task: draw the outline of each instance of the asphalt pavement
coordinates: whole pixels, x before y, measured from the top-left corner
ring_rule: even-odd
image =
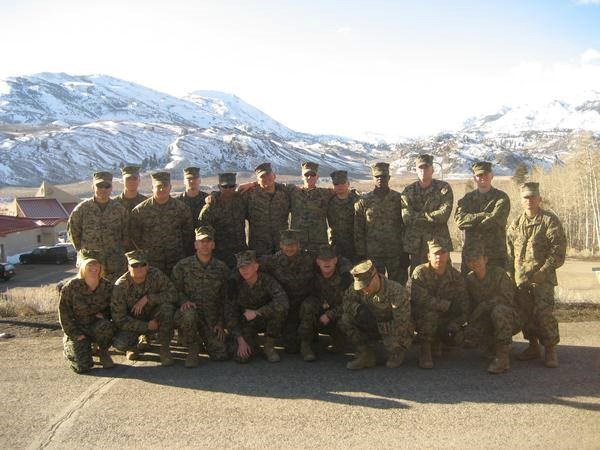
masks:
[[[76,275],[77,269],[73,263],[57,264],[16,264],[15,269],[16,275],[8,281],[0,281],[0,292],[5,292],[6,290],[21,287],[39,287],[47,284],[56,283],[62,280],[68,279]]]

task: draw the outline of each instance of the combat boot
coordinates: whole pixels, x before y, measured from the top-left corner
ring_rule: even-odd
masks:
[[[389,368],[397,368],[401,366],[404,360],[405,355],[405,351],[403,350],[397,350],[391,354],[388,358],[386,362],[386,367]]]
[[[554,345],[547,345],[549,346],[545,346],[545,366],[549,368],[556,368],[559,366],[558,359],[556,351],[556,346]]]
[[[159,353],[161,365],[166,367],[168,366],[172,366],[175,362],[173,358],[171,353],[169,344],[165,344],[167,343],[161,345],[160,349],[160,353]]]
[[[184,364],[186,368],[193,368],[198,367],[200,363],[199,354],[199,345],[196,343],[194,343],[189,346],[187,356]]]
[[[420,348],[419,367],[425,369],[430,369],[434,366],[431,353],[431,342],[422,342]]]
[[[357,346],[357,350],[355,359],[347,363],[346,368],[350,370],[356,370],[373,367],[376,365],[376,358],[374,353],[370,347],[366,345]]]
[[[309,341],[302,340],[300,346],[300,350],[303,360],[307,362],[311,362],[315,360],[316,360],[316,356],[313,350]]]
[[[496,345],[496,352],[494,358],[486,370],[491,374],[499,374],[508,371],[510,367],[510,357],[509,359],[510,345]]]
[[[540,346],[537,338],[534,338],[529,341],[529,347],[522,352],[518,354],[516,358],[521,361],[525,361],[540,358]]]
[[[99,359],[100,363],[104,369],[109,369],[114,367],[114,363],[111,357],[108,352],[108,349],[99,349]]]
[[[135,361],[139,359],[139,352],[136,350],[128,350],[126,353],[126,359],[130,361]]]
[[[270,337],[266,337],[265,339],[263,351],[268,362],[274,363],[276,362],[280,362],[280,357],[278,353],[275,349],[275,338]]]
[[[138,337],[138,342],[137,346],[138,350],[143,352],[148,351],[151,349],[150,338],[146,335],[143,334]]]

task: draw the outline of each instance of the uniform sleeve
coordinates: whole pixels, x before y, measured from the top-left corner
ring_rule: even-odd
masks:
[[[494,304],[500,304],[511,307],[515,306],[514,302],[516,287],[514,282],[505,272],[501,273],[498,285],[498,289],[495,295],[492,300]]]
[[[450,186],[448,185],[443,187],[440,191],[441,199],[442,200],[439,207],[433,211],[427,212],[424,215],[425,219],[429,222],[441,224],[446,224],[450,217],[452,211],[453,205],[453,192]]]
[[[458,228],[462,230],[471,228],[479,224],[484,217],[484,213],[473,213],[469,212],[468,201],[468,197],[466,196],[458,201],[457,208],[455,212],[455,220]]]
[[[479,213],[483,215],[479,226],[481,230],[485,230],[496,227],[505,228],[507,220],[510,213],[510,200],[508,196],[504,194],[499,196],[491,212]]]
[[[185,292],[185,285],[184,281],[185,277],[185,272],[181,264],[177,263],[174,267],[172,271],[172,281],[176,291],[176,302],[179,307],[184,303],[189,300],[189,299]]]
[[[410,328],[411,318],[411,306],[410,295],[407,289],[403,288],[402,286],[398,286],[399,288],[394,290],[392,298],[390,298],[390,302],[392,307],[392,312],[393,318],[397,323],[401,323],[406,325],[407,329]]]
[[[271,298],[271,301],[259,308],[257,312],[262,315],[268,315],[273,312],[286,312],[289,307],[289,301],[287,295],[279,283],[273,278],[270,278],[267,280],[269,281],[265,280],[267,288]]]
[[[556,269],[560,267],[564,264],[567,244],[564,230],[558,218],[552,216],[549,224],[546,230],[546,237],[549,243],[549,249],[548,254],[544,263],[540,269],[540,271],[544,271]]]
[[[413,225],[419,218],[422,219],[424,218],[423,214],[415,211],[409,191],[407,186],[403,191],[401,195],[402,209],[402,218],[405,225]]]
[[[64,332],[68,337],[74,340],[80,335],[84,334],[77,326],[74,315],[72,306],[74,291],[73,286],[69,284],[62,288],[60,293],[59,306],[59,321]]]
[[[129,218],[129,226],[130,240],[133,244],[135,248],[140,249],[142,245],[142,240],[143,226],[142,219],[140,211],[137,206],[130,212]]]
[[[72,211],[69,217],[67,225],[67,231],[69,239],[73,244],[74,248],[78,251],[81,250],[82,240],[82,223],[81,204]]]
[[[367,256],[366,245],[366,222],[365,207],[363,202],[364,201],[360,200],[355,203],[354,231],[354,234],[356,253],[358,257],[363,258]]]
[[[148,330],[148,322],[136,319],[128,313],[127,302],[127,289],[125,284],[116,284],[113,290],[111,302],[111,315],[113,320],[119,328],[125,331],[143,333]]]
[[[342,292],[346,292],[351,286],[353,282],[353,276],[348,272],[344,272],[340,274],[341,279],[340,288]],[[331,320],[341,317],[343,310],[343,301],[337,305],[333,306],[328,310],[325,313]]]
[[[435,303],[436,300],[430,293],[422,273],[418,270],[414,270],[411,280],[411,302],[416,313],[421,313],[429,309],[431,304]]]
[[[508,227],[506,235],[507,259],[507,271],[510,277],[514,280],[515,272],[514,261],[515,257],[514,246],[514,234],[516,227],[516,223],[519,218],[515,218],[511,225]]]
[[[165,303],[177,304],[178,296],[174,285],[168,277],[158,270],[156,270],[150,284],[149,289],[153,292],[147,293],[148,301],[148,306],[154,306]]]

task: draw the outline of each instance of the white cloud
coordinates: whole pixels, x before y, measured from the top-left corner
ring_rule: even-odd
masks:
[[[341,27],[339,27],[335,32],[344,36],[349,36],[352,31],[352,28],[345,26]]]
[[[596,62],[600,62],[600,51],[599,51],[595,49],[587,49],[585,52],[580,55],[581,62],[584,64]]]

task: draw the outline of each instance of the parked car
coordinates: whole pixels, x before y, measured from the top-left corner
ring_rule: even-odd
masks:
[[[9,263],[0,263],[0,279],[7,281],[15,275],[15,271],[13,265]]]
[[[35,249],[29,253],[20,254],[19,260],[21,264],[46,263],[63,264],[75,260],[75,254],[69,251],[68,245],[57,245],[55,246],[42,246]]]

